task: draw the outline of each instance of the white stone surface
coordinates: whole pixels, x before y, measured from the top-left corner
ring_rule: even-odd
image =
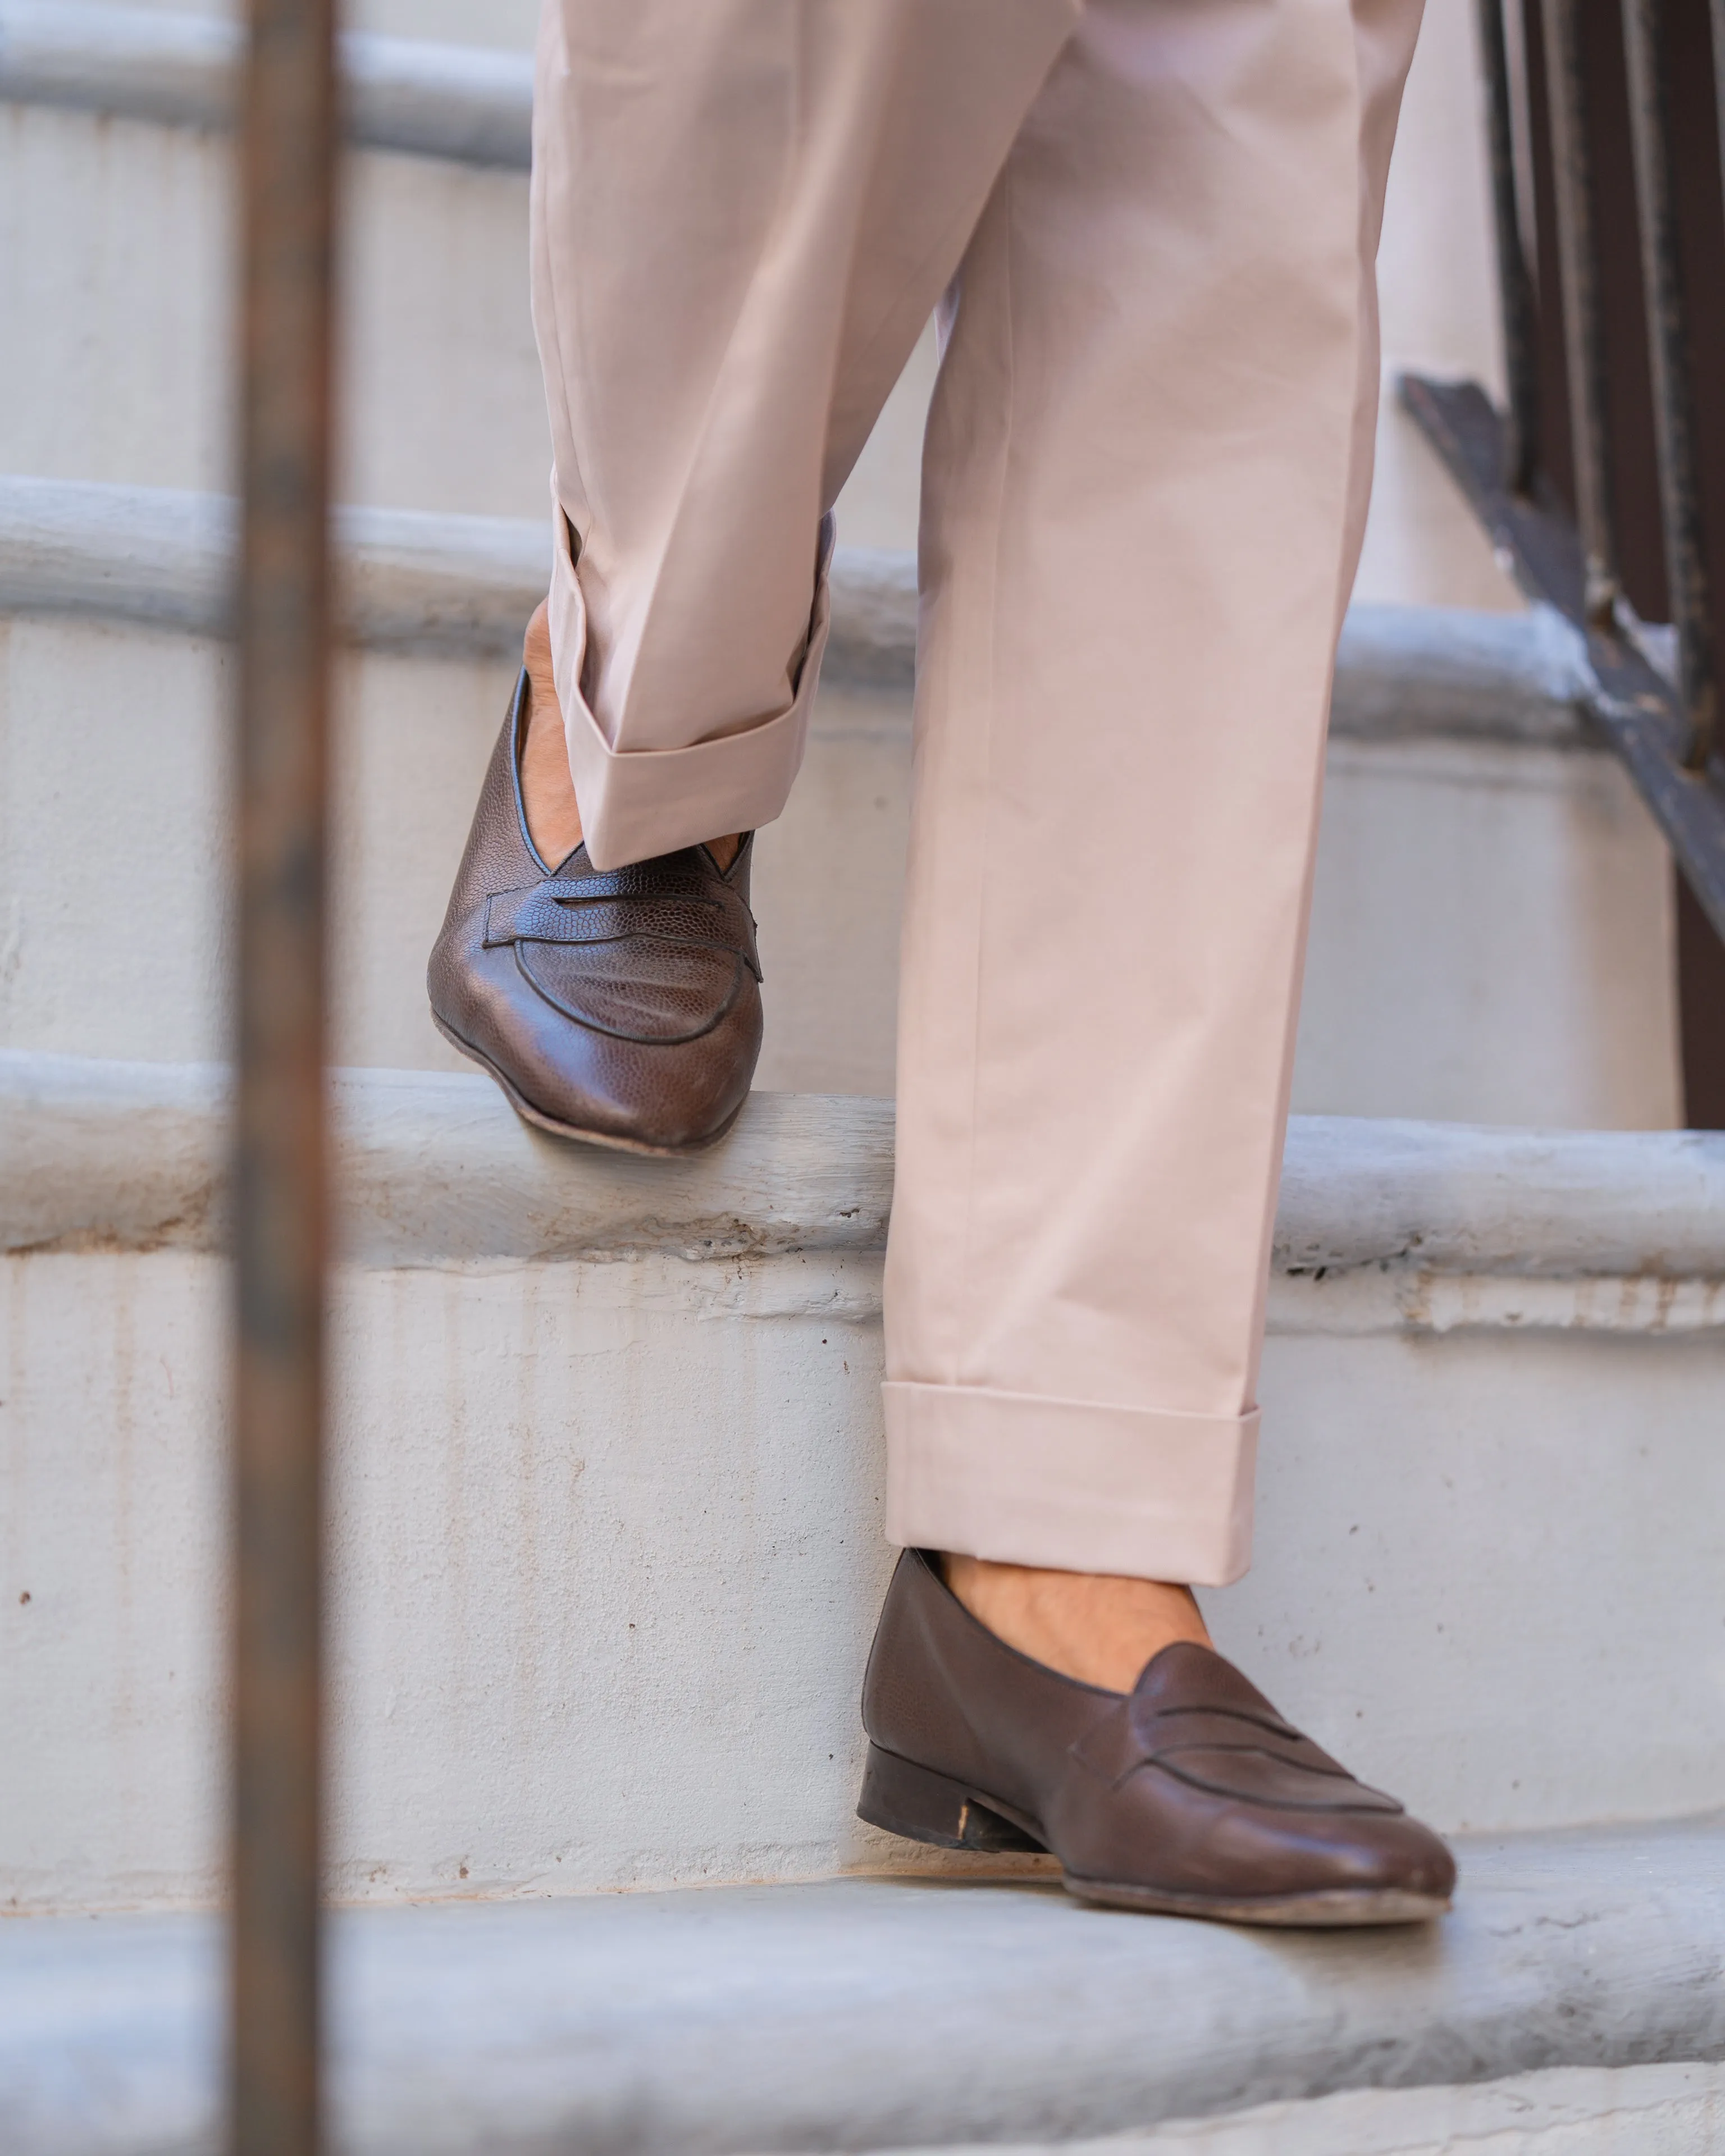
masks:
[[[0,475],[0,612],[132,624],[211,637],[228,634],[238,532],[238,505],[229,497],[182,490]],[[421,511],[337,506],[332,521],[341,629],[349,640],[369,647],[465,655],[519,655],[523,624],[545,590],[551,542],[544,521],[443,515]]]
[[[1098,2147],[1091,2137],[1205,2118],[1223,2156],[1385,2156],[1368,2127],[1408,2114],[1481,2126],[1445,2143],[1506,2156],[1496,2121],[1593,2125],[1612,2101],[1658,2130],[1661,2092],[1702,2120],[1717,2076],[1626,2084],[1633,2069],[1725,2052],[1720,1820],[1638,1831],[1464,1844],[1456,1908],[1441,1924],[1373,1934],[1272,1934],[1083,1908],[1047,1884],[869,1880],[486,1907],[456,1904],[340,1912],[330,1926],[330,2106],[336,2156],[531,2156],[572,2148],[640,2156],[870,2148]],[[114,1917],[0,1925],[0,2137],[11,2156],[214,2156],[219,1957],[215,1926],[200,1918]],[[1544,2069],[1567,2074],[1558,2087],[1468,2089]],[[1635,2156],[1701,2156],[1696,2148],[1630,2142]],[[1350,2088],[1363,2097],[1325,2115],[1305,2102]],[[1558,2143],[1537,2156],[1599,2156],[1600,2144]]]
[[[1378,742],[1435,739],[1576,748],[1594,742],[1583,707],[1596,687],[1582,639],[1553,608],[1542,604],[1507,614],[1468,608],[1360,602],[1351,606],[1343,619],[1332,692],[1331,737]]]
[[[878,1253],[884,1246],[892,1183],[892,1110],[875,1100],[756,1092],[726,1142],[685,1159],[655,1163],[552,1139],[516,1118],[490,1081],[477,1075],[357,1069],[331,1073],[334,1160],[343,1253],[370,1265],[602,1259],[659,1250],[695,1262],[829,1250]],[[1464,1281],[1530,1293],[1561,1284],[1594,1294],[1600,1307],[1565,1322],[1584,1329],[1641,1330],[1663,1321],[1632,1289],[1707,1290],[1725,1276],[1725,1139],[1708,1132],[1621,1134],[1503,1130],[1438,1123],[1295,1116],[1291,1121],[1272,1245],[1272,1270],[1309,1298],[1321,1289],[1363,1289],[1349,1330],[1440,1324],[1426,1306],[1442,1282]],[[225,1167],[225,1072],[218,1068],[0,1051],[0,1249],[22,1252],[223,1249],[218,1191]]]
[[[228,484],[232,456],[231,146],[225,136],[35,105],[0,102],[0,316],[30,325],[30,335],[0,340],[0,471],[220,491]],[[549,434],[526,300],[526,174],[364,150],[345,165],[340,498],[387,506],[548,519]]]
[[[513,1893],[816,1874],[894,1860],[850,1815],[861,1759],[855,1699],[889,1554],[880,1539],[878,1265],[814,1255],[697,1270],[656,1258],[607,1265],[352,1270],[337,1279],[333,1482],[333,1879],[342,1894]],[[1717,1327],[1696,1336],[1273,1333],[1266,1353],[1257,1565],[1240,1586],[1204,1598],[1220,1644],[1318,1739],[1445,1825],[1532,1825],[1725,1802],[1720,1668],[1725,1495],[1716,1438],[1725,1351]],[[207,1902],[218,1854],[222,1271],[217,1260],[179,1254],[8,1259],[4,1704],[3,1897],[18,1908]]]
[[[873,1870],[905,1854],[855,1821],[861,1662],[891,1555],[880,1538],[880,1240],[891,1172],[879,1104],[758,1100],[727,1149],[672,1171],[552,1145],[521,1128],[484,1080],[361,1073],[341,1088],[346,1262],[334,1286],[331,1879],[342,1896],[512,1895]],[[1725,1379],[1725,1141],[1698,1136],[1550,1137],[1296,1125],[1264,1372],[1259,1563],[1240,1586],[1204,1598],[1220,1643],[1317,1738],[1447,1826],[1543,1826],[1725,1804],[1725,1461],[1717,1406]],[[0,1905],[24,1909],[198,1904],[214,1894],[218,1846],[223,1268],[211,1250],[218,1131],[213,1074],[73,1069],[8,1061],[0,1163],[8,1255],[0,1269]]]
[[[1204,2121],[1171,2121],[1145,2133],[1130,2133],[1096,2140],[990,2144],[989,2156],[1452,2156],[1463,2148],[1486,2156],[1718,2156],[1725,2148],[1725,2066],[1701,2063],[1550,2068],[1472,2086],[1348,2091],[1303,2102],[1267,2105]],[[899,2151],[899,2156],[960,2156],[954,2143],[942,2150]]]
[[[341,1253],[359,1263],[410,1267],[465,1262],[603,1260],[659,1251],[696,1263],[830,1250],[878,1255],[884,1246],[892,1183],[892,1109],[880,1101],[756,1093],[723,1142],[684,1159],[650,1160],[552,1138],[517,1119],[491,1082],[477,1075],[340,1070],[331,1074],[333,1161]],[[221,1192],[227,1168],[226,1072],[218,1068],[0,1054],[0,1248],[9,1251],[224,1250]],[[1645,1163],[1631,1201],[1645,1214],[1660,1204],[1686,1240],[1667,1263],[1673,1277],[1725,1273],[1725,1246],[1707,1244],[1707,1192],[1725,1173],[1708,1138],[1651,1138],[1626,1142]],[[1394,1159],[1399,1196],[1368,1229],[1372,1259],[1419,1204],[1418,1134],[1405,1130]],[[1338,1225],[1324,1195],[1313,1190],[1292,1233],[1304,1252],[1332,1246]],[[1319,1136],[1319,1160],[1335,1163],[1346,1148],[1328,1132]],[[1592,1270],[1609,1270],[1615,1252],[1594,1244]],[[1557,1247],[1574,1243],[1574,1229],[1553,1215]],[[1580,1178],[1596,1190],[1609,1187],[1597,1168]],[[1457,1181],[1440,1141],[1439,1176]]]
[[[1371,743],[1336,740],[1330,751],[1294,1084],[1294,1102],[1302,1111],[1625,1128],[1668,1126],[1681,1120],[1671,868],[1665,848],[1624,772],[1608,758],[1548,749],[1435,741]]]

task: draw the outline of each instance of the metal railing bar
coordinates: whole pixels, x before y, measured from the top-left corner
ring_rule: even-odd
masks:
[[[1519,211],[1511,80],[1502,0],[1478,0],[1480,39],[1486,74],[1489,162],[1510,422],[1506,446],[1506,481],[1515,493],[1527,494],[1532,488],[1538,448],[1538,406],[1537,321],[1532,282],[1527,261]]]
[[[1725,190],[1725,0],[1709,0],[1708,25],[1712,67],[1716,116],[1716,140],[1721,166],[1721,186]]]
[[[239,856],[235,1236],[234,1666],[228,2156],[313,2156],[319,2143],[319,1891],[321,1845],[321,1397],[326,1229],[324,870],[331,598],[329,552],[331,309],[336,105],[333,0],[252,0],[243,96],[240,445],[242,489],[237,740]]]
[[[1547,601],[1565,613],[1584,634],[1592,681],[1582,701],[1591,725],[1624,765],[1663,833],[1697,899],[1717,932],[1725,937],[1725,785],[1718,771],[1697,776],[1685,764],[1688,735],[1680,691],[1651,665],[1612,620],[1603,624],[1585,612],[1583,547],[1568,519],[1509,490],[1502,480],[1504,421],[1477,386],[1402,377],[1399,398],[1459,484],[1494,547],[1529,597]]]
[[[1615,546],[1615,513],[1611,476],[1604,336],[1600,305],[1594,208],[1594,172],[1587,126],[1585,62],[1582,47],[1580,0],[1543,0],[1563,321],[1565,371],[1570,397],[1577,518],[1585,552],[1586,613],[1592,622],[1609,620],[1620,589]]]
[[[1622,13],[1643,269],[1667,590],[1677,638],[1681,690],[1688,731],[1686,761],[1692,770],[1704,770],[1717,743],[1717,693],[1710,629],[1710,599],[1702,526],[1691,339],[1678,236],[1662,0],[1623,0]]]

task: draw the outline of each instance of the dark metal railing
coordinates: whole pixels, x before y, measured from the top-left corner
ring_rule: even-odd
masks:
[[[1563,297],[1563,341],[1572,432],[1571,453],[1576,516],[1584,548],[1584,613],[1589,622],[1609,628],[1619,593],[1608,421],[1608,383],[1595,231],[1596,183],[1586,117],[1587,82],[1577,0],[1543,0],[1556,218]],[[1524,487],[1538,476],[1537,464],[1523,480]]]
[[[1693,773],[1705,773],[1716,747],[1716,710],[1708,580],[1702,538],[1692,341],[1676,222],[1678,176],[1675,167],[1662,0],[1623,0],[1631,131],[1654,398],[1666,573],[1672,621],[1677,631],[1678,682],[1689,734],[1685,762]]]
[[[331,603],[328,526],[336,83],[331,0],[252,0],[241,151],[243,243],[240,399],[243,536],[238,607],[238,1095],[235,1144],[234,1531],[228,2152],[231,2156],[313,2156],[318,2143],[322,1343],[326,1235],[324,895]]]
[[[1509,59],[1502,0],[1479,0],[1481,58],[1486,76],[1489,163],[1494,222],[1500,239],[1497,259],[1507,370],[1509,428],[1504,462],[1506,483],[1517,493],[1527,494],[1534,482],[1538,443],[1539,393],[1536,347],[1536,300],[1519,228],[1520,208]]]
[[[1725,1122],[1725,785],[1717,690],[1725,631],[1713,595],[1725,588],[1725,393],[1702,398],[1702,385],[1725,387],[1725,0],[1478,0],[1509,408],[1500,414],[1475,385],[1405,377],[1401,398],[1450,468],[1525,591],[1559,608],[1585,635],[1597,685],[1590,703],[1595,725],[1621,757],[1667,838],[1687,890],[1682,902],[1685,1053],[1692,1121]],[[1671,626],[1671,664],[1646,624]]]

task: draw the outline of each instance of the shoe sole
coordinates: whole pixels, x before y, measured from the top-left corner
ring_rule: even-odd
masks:
[[[865,1821],[907,1840],[976,1853],[1049,1852],[1040,1824],[999,1799],[871,1744],[856,1813]],[[1236,1899],[1210,1894],[1174,1892],[1084,1877],[1062,1867],[1062,1883],[1069,1893],[1086,1902],[1148,1913],[1286,1928],[1342,1928],[1423,1922],[1445,1913],[1449,1899],[1402,1889],[1343,1888]]]
[[[507,1075],[489,1057],[454,1030],[433,1008],[431,1014],[437,1031],[459,1053],[479,1065],[496,1083],[516,1114],[526,1122],[551,1135],[607,1150],[656,1158],[682,1158],[709,1151],[729,1134],[741,1115],[747,1096],[718,1129],[707,1137],[679,1145],[660,1145],[577,1126],[549,1116],[526,1101]]]
[[[1075,1897],[1092,1904],[1151,1913],[1273,1928],[1327,1929],[1358,1928],[1430,1922],[1450,1910],[1449,1899],[1404,1890],[1343,1888],[1295,1895],[1234,1901],[1204,1895],[1187,1895],[1085,1878],[1063,1871],[1063,1884]]]

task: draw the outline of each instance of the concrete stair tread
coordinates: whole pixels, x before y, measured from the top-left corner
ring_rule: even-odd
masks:
[[[699,1259],[823,1249],[876,1252],[884,1246],[893,1173],[891,1104],[855,1096],[756,1092],[725,1142],[686,1161],[649,1163],[542,1137],[516,1118],[491,1081],[480,1075],[361,1069],[331,1074],[346,1254],[370,1263],[562,1259],[653,1248]],[[1299,1116],[1291,1118],[1273,1255],[1276,1272],[1302,1279],[1353,1271],[1712,1281],[1725,1275],[1725,1134],[1691,1132],[1541,1132],[1388,1118]],[[0,1049],[0,1250],[223,1248],[218,1194],[226,1168],[225,1073],[217,1065],[131,1062]]]
[[[337,1912],[331,1925],[333,2147],[347,2152],[685,2151],[807,2150],[1076,2138],[1352,2087],[1458,2084],[1571,2064],[1606,2067],[1725,2056],[1725,1818],[1464,1842],[1457,1907],[1440,1926],[1354,1934],[1277,1934],[1087,1909],[1047,1881],[855,1880],[501,1903],[444,1902]],[[15,2156],[136,2156],[212,2147],[220,1959],[216,1921],[192,1916],[24,1919],[0,1928],[0,2142]]]

